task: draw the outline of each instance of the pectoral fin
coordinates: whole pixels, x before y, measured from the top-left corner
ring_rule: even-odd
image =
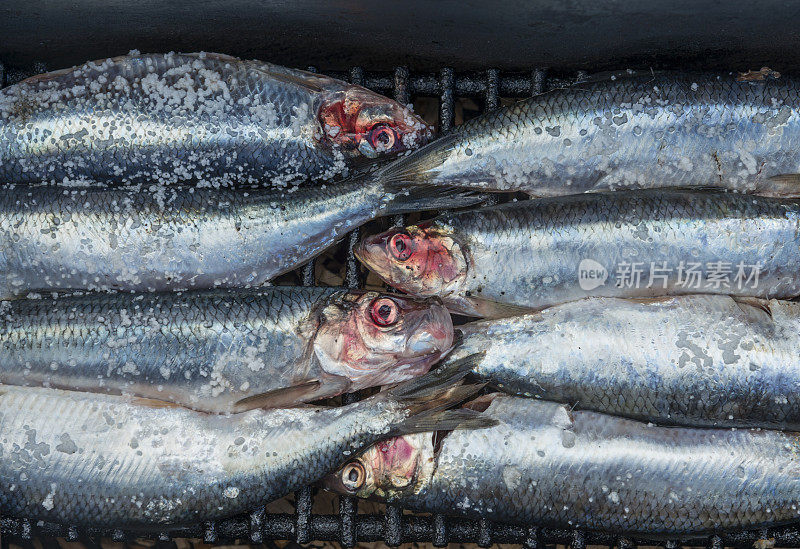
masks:
[[[755,192],[760,195],[777,197],[794,198],[800,198],[800,174],[796,173],[789,173],[772,176],[765,181],[761,183]]]
[[[449,299],[445,301],[445,304],[451,311],[470,316],[475,316],[485,318],[503,318],[528,314],[535,312],[535,308],[506,303],[498,302],[490,299],[475,297],[462,297],[464,298]]]
[[[320,390],[322,383],[318,380],[313,380],[304,383],[250,396],[240,400],[233,405],[233,412],[237,413],[259,408],[268,408],[291,407],[320,398]]]

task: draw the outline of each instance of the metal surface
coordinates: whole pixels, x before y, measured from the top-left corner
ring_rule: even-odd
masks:
[[[407,515],[398,507],[388,505],[384,514],[358,514],[358,500],[350,497],[339,497],[339,514],[312,514],[314,488],[308,487],[295,493],[295,514],[269,514],[263,505],[247,514],[223,520],[177,527],[165,532],[112,529],[81,529],[71,526],[0,517],[0,549],[6,549],[12,540],[26,549],[33,548],[32,539],[42,540],[46,549],[56,537],[85,542],[89,547],[99,547],[93,540],[105,537],[117,542],[147,538],[155,540],[160,548],[172,547],[170,543],[173,538],[198,538],[209,544],[222,544],[237,541],[260,544],[270,540],[293,540],[302,545],[313,541],[336,541],[349,548],[360,542],[382,541],[391,546],[409,542],[429,542],[438,547],[444,547],[449,543],[475,543],[484,548],[496,543],[515,543],[530,549],[538,549],[547,544],[569,545],[574,549],[585,549],[586,545],[603,545],[631,549],[639,545],[656,546],[673,549],[683,545],[702,546],[717,549],[724,547],[751,547],[757,542],[767,547],[800,547],[800,528],[792,526],[771,530],[724,533],[712,536],[674,540],[634,539],[597,532],[541,528],[536,525],[506,525],[439,515],[425,516]],[[457,73],[451,67],[428,73],[412,73],[400,66],[391,72],[365,72],[360,66],[343,73],[331,72],[327,74],[357,83],[404,101],[420,96],[435,96],[439,98],[440,131],[448,131],[455,123],[455,101],[465,97],[476,99],[484,110],[498,105],[501,98],[523,97],[574,81],[585,75],[579,73],[568,79],[547,78],[543,69],[511,74],[494,69],[469,73]],[[363,281],[362,272],[352,252],[359,235],[357,230],[341,243],[346,255],[345,286],[358,287]],[[27,70],[4,71],[0,62],[0,83],[10,84],[32,74],[43,72],[48,68],[40,63],[29,66]],[[306,286],[316,283],[315,260],[298,270],[299,280]],[[344,395],[344,404],[357,400],[356,396]],[[391,220],[393,224],[403,224],[402,216]]]
[[[492,1],[458,0],[407,0],[401,3],[388,0],[209,0],[51,0],[46,1],[4,0],[0,5],[0,59],[17,68],[45,58],[51,61],[55,69],[136,49],[146,52],[191,51],[201,49],[299,67],[309,64],[342,70],[353,64],[386,69],[403,64],[431,71],[445,64],[461,71],[493,66],[507,71],[545,65],[572,70],[585,69],[662,67],[666,65],[708,69],[757,69],[764,65],[783,71],[799,67],[800,34],[796,30],[800,5],[782,0],[666,0],[496,0]]]

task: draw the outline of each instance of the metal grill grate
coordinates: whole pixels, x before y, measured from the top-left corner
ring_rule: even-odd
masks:
[[[407,515],[397,506],[387,505],[384,514],[358,514],[358,499],[350,497],[339,497],[339,514],[312,514],[313,488],[307,487],[295,493],[295,514],[268,513],[266,506],[259,507],[247,515],[175,528],[162,532],[101,528],[78,528],[73,526],[0,517],[0,549],[7,549],[12,541],[27,549],[33,549],[32,539],[39,539],[45,549],[55,548],[54,538],[60,537],[70,541],[82,541],[92,548],[100,547],[92,540],[105,537],[116,542],[145,538],[155,540],[158,548],[174,547],[173,538],[198,538],[211,545],[238,540],[258,545],[270,540],[293,540],[300,544],[317,541],[338,541],[345,547],[353,547],[358,542],[382,541],[391,546],[412,542],[429,542],[438,547],[445,547],[449,543],[473,543],[486,548],[495,543],[515,543],[530,549],[538,549],[547,544],[569,545],[574,549],[585,549],[588,544],[633,549],[639,545],[656,546],[672,549],[682,546],[698,546],[719,549],[726,547],[752,547],[755,542],[763,541],[765,547],[800,547],[800,528],[796,526],[731,533],[669,541],[622,537],[599,532],[545,528],[534,525],[504,525],[481,519],[477,521],[435,514],[431,516]],[[500,98],[522,98],[572,83],[585,77],[586,73],[579,73],[573,78],[548,77],[546,69],[536,69],[524,74],[505,74],[495,69],[458,75],[452,68],[443,68],[437,73],[411,73],[407,67],[397,67],[392,73],[366,72],[359,66],[346,73],[329,72],[325,74],[361,85],[406,103],[416,96],[439,97],[439,132],[447,132],[454,127],[456,100],[464,97],[482,101],[482,111],[499,107]],[[352,250],[360,237],[357,228],[347,239],[345,285],[351,288],[360,287],[361,274]],[[28,76],[48,71],[44,64],[38,63],[26,71],[7,71],[0,62],[0,86],[12,84]],[[297,270],[303,285],[315,284],[315,261]],[[344,395],[343,402],[348,403],[358,399],[353,395]],[[391,222],[397,226],[404,222],[403,216],[397,216]]]

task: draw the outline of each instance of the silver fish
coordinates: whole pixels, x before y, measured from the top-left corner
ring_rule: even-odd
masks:
[[[662,187],[709,187],[775,196],[800,196],[800,115],[796,107],[800,102],[800,84],[795,80],[771,73],[759,80],[744,82],[731,75],[722,76],[663,73],[596,77],[567,88],[553,90],[464,123],[450,135],[432,143],[385,168],[385,178],[401,181],[465,187],[491,191],[520,191],[542,197],[608,190]]]
[[[766,301],[717,295],[692,295],[644,300],[593,298],[568,303],[523,316],[472,322],[458,327],[464,337],[448,359],[454,361],[476,352],[486,352],[485,358],[475,367],[474,374],[507,393],[570,404],[574,407],[664,424],[700,426],[775,428],[800,431],[800,304],[776,300]]]
[[[452,387],[462,374],[457,371],[445,376],[422,377],[360,402],[339,408],[259,409],[232,415],[215,415],[118,396],[0,385],[0,512],[3,516],[90,526],[169,526],[218,519],[252,509],[321,478],[363,447],[391,435],[430,429],[480,427],[494,422],[460,410],[438,411],[474,393],[477,386]]]
[[[453,327],[447,310],[438,303],[417,301],[399,296],[331,288],[272,287],[261,290],[211,290],[181,293],[145,294],[91,294],[80,296],[13,300],[0,303],[0,384],[39,386],[146,397],[209,412],[234,412],[255,407],[294,405],[368,387],[400,382],[423,374],[453,345]]]
[[[473,402],[470,406],[487,408],[483,414],[500,422],[497,426],[479,431],[452,432],[434,443],[432,434],[412,435],[377,444],[325,480],[325,485],[336,492],[384,501],[417,511],[453,514],[519,524],[558,528],[582,528],[612,533],[666,537],[775,526],[798,520],[800,501],[800,434],[793,432],[662,427],[588,411],[571,411],[568,406],[544,401],[493,395]]]
[[[0,299],[40,290],[73,289],[148,291],[259,285],[310,260],[362,223],[387,213],[438,207],[458,198],[438,196],[438,189],[397,190],[384,187],[380,181],[351,180],[319,188],[308,186],[293,192],[263,188],[243,192],[232,189],[195,188],[187,185],[168,186],[67,188],[50,186],[18,186],[0,189]]]
[[[483,209],[453,213],[403,229],[398,228],[364,239],[355,252],[362,262],[392,286],[417,296],[440,296],[452,310],[475,316],[502,316],[593,296],[616,297],[650,297],[696,293],[726,294],[764,298],[789,298],[800,294],[800,201],[729,193],[693,193],[677,191],[645,190],[586,194],[509,203]]]
[[[0,91],[0,180],[11,182],[85,183],[90,182],[141,183],[155,180],[168,183],[187,181],[216,184],[269,182],[280,186],[307,180],[329,180],[347,175],[355,167],[372,158],[388,158],[421,145],[430,137],[430,128],[408,108],[364,88],[319,75],[261,62],[208,53],[142,55],[135,53],[36,76]]]

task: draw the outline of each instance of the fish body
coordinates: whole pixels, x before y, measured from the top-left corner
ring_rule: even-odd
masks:
[[[379,443],[324,481],[327,487],[339,492],[384,501],[422,512],[455,514],[513,524],[570,529],[579,528],[625,535],[672,537],[711,533],[723,530],[769,527],[796,521],[800,512],[800,462],[798,458],[799,433],[764,430],[734,430],[663,427],[588,411],[573,411],[563,404],[506,396],[494,396],[483,414],[499,422],[496,426],[481,431],[448,433],[434,445],[432,434],[409,436]]]
[[[587,297],[615,297],[638,298],[697,293],[726,294],[764,298],[789,298],[800,294],[800,203],[794,200],[726,193],[693,193],[681,191],[644,190],[586,194],[509,203],[482,209],[448,214],[427,222],[365,238],[357,250],[357,257],[391,285],[414,295],[442,297],[452,310],[479,316],[497,316],[524,308],[538,309]]]
[[[454,380],[435,378],[434,384],[412,380],[420,390],[405,390],[403,385],[360,402],[337,408],[258,409],[231,415],[206,414],[180,407],[151,406],[125,397],[38,388],[0,386],[0,512],[4,516],[90,527],[163,527],[213,520],[245,512],[319,479],[364,446],[393,434],[442,427],[451,428],[486,425],[485,421],[456,411],[436,411],[448,406]],[[463,400],[465,386],[457,395]]]
[[[41,290],[76,289],[150,291],[259,285],[308,261],[342,238],[348,231],[377,216],[394,211],[431,207],[441,204],[434,196],[417,203],[408,191],[392,192],[376,181],[353,180],[319,188],[309,186],[294,192],[265,188],[242,191],[225,188],[196,188],[186,185],[163,186],[70,188],[49,186],[13,186],[0,190],[0,297],[7,298]]]
[[[609,298],[591,298],[549,308],[538,313],[470,323],[458,326],[464,337],[447,361],[481,351],[487,353],[474,370],[475,375],[508,393],[568,404],[577,408],[664,424],[729,427],[758,427],[800,431],[800,399],[796,396],[800,380],[800,304],[784,301],[743,301],[720,295],[691,295],[640,301]]]
[[[136,53],[36,76],[0,91],[0,179],[9,182],[95,183],[191,182],[226,184],[269,182],[279,187],[308,180],[328,181],[345,176],[355,167],[371,158],[388,157],[423,144],[431,134],[428,127],[405,106],[355,85],[319,75],[260,62],[209,53],[141,55]]]
[[[154,294],[94,294],[14,300],[0,303],[0,384],[38,386],[145,397],[208,412],[236,412],[252,403],[254,407],[294,405],[376,385],[396,383],[424,374],[453,343],[453,330],[449,314],[441,304],[376,293],[326,288],[272,287],[256,290],[218,290]]]
[[[566,88],[555,89],[466,122],[447,137],[430,144],[386,168],[387,176],[410,182],[423,182],[493,191],[523,191],[537,197],[553,196],[610,190],[662,187],[714,187],[741,192],[781,196],[798,196],[800,164],[800,83],[790,78],[768,76],[760,81],[740,82],[732,75],[684,74],[666,72],[593,78]]]

